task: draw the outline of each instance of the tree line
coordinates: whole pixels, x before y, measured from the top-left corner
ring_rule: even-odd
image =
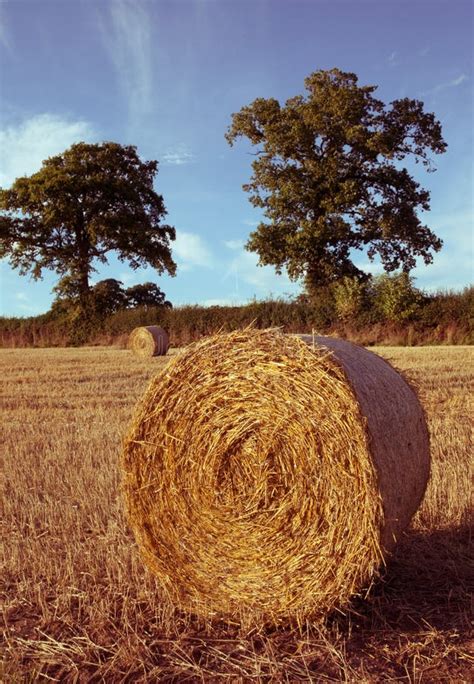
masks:
[[[418,258],[429,264],[443,243],[420,218],[420,212],[430,210],[430,195],[403,166],[407,158],[423,165],[429,173],[435,170],[432,156],[446,151],[440,123],[418,99],[402,98],[387,104],[375,97],[376,85],[361,86],[355,74],[335,69],[315,71],[305,81],[305,94],[292,97],[282,104],[274,98],[258,98],[233,115],[225,137],[231,146],[240,138],[246,138],[255,149],[250,181],[243,186],[253,206],[260,209],[265,217],[250,235],[245,248],[258,254],[260,265],[272,265],[279,274],[285,269],[291,279],[302,283],[301,302],[322,310],[322,303],[331,301],[333,319],[345,324],[377,309],[398,324],[415,316],[423,302],[409,275]],[[149,265],[159,274],[177,274],[171,248],[177,231],[165,221],[167,213],[162,196],[154,188],[159,162],[140,160],[136,147],[110,142],[87,144],[82,142],[44,161],[39,172],[16,179],[10,188],[0,190],[0,255],[21,273],[41,279],[44,269],[54,270],[61,277],[54,290],[56,297],[50,316],[61,316],[77,329],[77,338],[88,339],[97,322],[125,309],[146,307],[169,308],[171,304],[156,283],[147,283],[124,289],[122,283],[110,278],[93,284],[94,273],[113,253],[133,270]],[[385,272],[378,281],[355,265],[356,251],[362,251],[369,260],[378,259]]]
[[[179,346],[221,330],[232,330],[251,325],[261,328],[280,327],[286,332],[334,334],[364,345],[474,344],[474,287],[466,288],[461,292],[423,293],[398,274],[384,275],[375,278],[362,291],[351,294],[347,304],[337,285],[321,289],[318,296],[309,296],[304,293],[292,299],[253,301],[241,306],[219,306],[205,307],[194,305],[171,307],[164,305],[120,308],[110,315],[92,317],[84,327],[71,326],[68,316],[57,312],[54,307],[46,314],[29,318],[0,318],[0,346],[14,347],[43,346],[62,346],[82,344],[111,344],[121,347],[126,345],[130,331],[137,326],[159,324],[169,331],[172,345]],[[351,309],[356,306],[358,315],[353,317]]]

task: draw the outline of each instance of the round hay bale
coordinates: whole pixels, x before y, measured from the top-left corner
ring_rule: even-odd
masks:
[[[429,440],[423,411],[414,392],[390,365],[371,352],[339,339],[317,338],[315,349],[297,337],[273,331],[245,330],[206,338],[186,348],[152,381],[135,415],[123,452],[124,493],[130,523],[144,559],[177,605],[195,614],[275,622],[317,617],[345,604],[371,582],[386,555],[415,512],[423,496],[429,473]]]
[[[166,355],[169,347],[169,337],[167,332],[162,328],[158,326],[136,327],[129,336],[128,344],[128,348],[132,350],[137,356],[144,358]]]

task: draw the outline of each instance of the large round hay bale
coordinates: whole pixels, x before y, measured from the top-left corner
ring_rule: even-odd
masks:
[[[390,365],[373,353],[342,340],[318,337],[314,348],[295,336],[286,336],[276,331],[246,330],[209,337],[183,350],[152,382],[139,406],[125,444],[123,457],[124,487],[129,519],[144,559],[177,605],[195,613],[274,622],[318,616],[345,604],[371,582],[387,553],[418,508],[429,476],[429,443],[424,414],[414,392]]]
[[[136,327],[130,335],[128,341],[128,348],[132,350],[138,357],[147,358],[157,356],[166,355],[169,347],[169,337],[167,332],[162,328],[158,326]]]

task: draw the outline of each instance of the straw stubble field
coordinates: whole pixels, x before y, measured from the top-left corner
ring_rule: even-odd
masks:
[[[286,681],[421,682],[471,681],[473,662],[472,588],[472,468],[471,459],[474,364],[472,350],[466,347],[385,348],[377,350],[418,384],[429,422],[433,458],[432,477],[421,509],[379,582],[345,614],[334,613],[326,622],[295,628],[254,628],[193,618],[176,611],[143,566],[123,516],[118,461],[122,440],[134,406],[150,379],[167,361],[165,357],[142,361],[126,351],[113,349],[9,350],[0,351],[2,394],[4,400],[2,486],[2,667],[0,678],[4,681],[243,681],[282,682]]]

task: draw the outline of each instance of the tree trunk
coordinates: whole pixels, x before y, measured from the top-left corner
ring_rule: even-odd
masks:
[[[90,309],[91,299],[90,295],[89,274],[91,269],[90,244],[82,211],[78,214],[76,227],[77,257],[77,261],[76,272],[79,290],[79,301],[83,314],[87,315]]]
[[[81,308],[84,313],[87,313],[90,307],[90,299],[89,272],[88,268],[85,270],[81,270],[79,273],[79,300]]]

